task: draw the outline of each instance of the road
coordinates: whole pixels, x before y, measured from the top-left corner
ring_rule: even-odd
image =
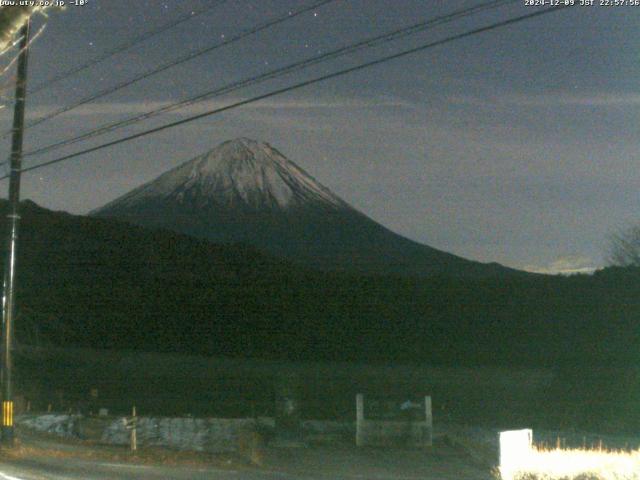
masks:
[[[158,466],[73,458],[37,457],[6,459],[0,459],[0,480],[188,480],[292,480],[296,479],[303,480],[487,480],[492,478],[489,471],[456,456],[437,458],[423,457],[421,464],[408,471],[406,462],[399,466],[396,452],[378,451],[370,462],[363,462],[367,457],[361,457],[351,465],[342,463],[348,458],[324,457],[324,462],[320,464],[295,454],[301,461],[293,461],[288,466],[277,465],[260,469],[241,468],[237,469],[183,465],[179,466]]]
[[[199,480],[203,479],[222,480],[463,480],[494,480],[488,463],[476,461],[462,448],[439,441],[429,450],[393,448],[357,447],[347,444],[327,446],[318,445],[301,448],[265,447],[262,452],[262,467],[250,467],[240,457],[226,456],[217,457],[214,464],[198,453],[142,450],[137,458],[125,459],[128,452],[121,447],[92,445],[80,442],[66,441],[49,436],[36,435],[31,432],[21,431],[19,448],[0,452],[0,480]]]
[[[121,479],[152,480],[167,479],[184,480],[191,479],[195,480],[206,479],[235,480],[243,479],[252,480],[259,480],[268,479],[273,480],[274,476],[263,476],[249,472],[243,472],[241,476],[239,471],[197,467],[165,467],[103,462],[94,462],[64,459],[23,459],[0,463],[0,480],[117,480]]]
[[[242,479],[253,480],[274,479],[274,477],[262,475],[251,472],[243,472],[211,468],[193,467],[166,467],[104,462],[94,462],[82,460],[56,459],[20,459],[7,462],[0,462],[0,480],[118,480],[122,479],[149,480],[172,479],[179,480],[188,479],[199,480],[204,479],[237,480]]]

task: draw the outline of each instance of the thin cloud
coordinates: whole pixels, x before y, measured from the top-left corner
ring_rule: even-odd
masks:
[[[580,106],[589,107],[640,106],[640,93],[598,93],[587,95],[579,95],[568,92],[562,92],[558,93],[528,94],[507,94],[499,96],[493,96],[483,97],[464,95],[456,95],[449,97],[449,101],[456,104],[483,106],[511,106],[534,107]]]
[[[583,256],[563,256],[544,266],[528,265],[522,267],[523,270],[535,273],[568,275],[572,274],[581,273],[591,274],[598,269],[591,258]]]
[[[315,99],[266,100],[243,106],[242,109],[298,110],[319,109],[328,109],[333,110],[351,108],[412,108],[411,104],[403,100],[391,98],[377,99],[362,99],[347,98],[343,99]],[[83,105],[64,114],[64,117],[133,114],[140,114],[167,107],[174,102],[148,101],[146,102],[109,102]],[[170,114],[197,114],[242,101],[243,97],[221,99],[219,100],[204,101],[168,112]],[[36,119],[59,109],[63,105],[31,106],[29,112],[31,118]]]

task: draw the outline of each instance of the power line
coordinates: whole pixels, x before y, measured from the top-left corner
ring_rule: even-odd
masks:
[[[483,27],[470,30],[466,32],[450,36],[444,39],[425,44],[355,66],[308,80],[234,103],[230,105],[212,110],[125,137],[36,165],[22,169],[23,173],[72,159],[90,153],[175,127],[246,105],[324,81],[342,76],[396,59],[420,52],[457,40],[517,23],[571,7],[571,5],[562,5],[541,10],[502,21]],[[8,175],[4,175],[0,180],[6,179]]]
[[[321,7],[337,0],[322,0],[313,4],[288,13],[273,20],[268,21],[225,40],[217,42],[210,46],[188,54],[177,59],[161,65],[131,79],[127,80],[98,92],[82,99],[70,105],[58,109],[27,124],[26,128],[30,128],[43,123],[75,109],[81,106],[111,94],[164,71],[222,47],[238,41],[246,37],[257,33],[310,11]],[[5,132],[1,137],[3,138],[11,132]]]
[[[57,83],[81,72],[114,56],[124,52],[147,40],[163,33],[179,25],[196,17],[204,14],[216,8],[228,0],[217,0],[211,4],[198,10],[195,10],[185,14],[168,23],[166,23],[155,29],[142,34],[107,51],[97,57],[46,80],[29,90],[29,94],[35,94]]]
[[[119,129],[151,118],[158,115],[172,111],[243,88],[286,75],[310,66],[345,55],[353,53],[361,49],[373,47],[379,44],[399,39],[425,30],[434,26],[446,23],[490,9],[494,9],[506,4],[518,2],[520,0],[493,0],[476,6],[457,10],[448,14],[427,20],[386,33],[369,38],[350,45],[344,46],[317,56],[290,64],[253,77],[228,84],[211,91],[206,92],[166,106],[95,128],[78,136],[61,141],[27,152],[25,156],[38,155]]]

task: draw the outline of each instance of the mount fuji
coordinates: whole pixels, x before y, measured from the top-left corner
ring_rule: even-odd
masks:
[[[171,170],[91,213],[95,216],[116,218],[147,227],[158,227],[221,243],[244,243],[304,265],[319,269],[381,274],[394,274],[416,276],[444,275],[467,276],[489,276],[509,274],[518,272],[494,263],[484,264],[459,257],[410,240],[392,232],[349,205],[270,145],[246,138],[240,138],[222,143],[214,149]]]

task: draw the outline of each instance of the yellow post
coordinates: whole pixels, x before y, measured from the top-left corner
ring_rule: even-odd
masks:
[[[13,427],[13,417],[14,405],[13,401],[3,401],[3,414],[2,427]]]

